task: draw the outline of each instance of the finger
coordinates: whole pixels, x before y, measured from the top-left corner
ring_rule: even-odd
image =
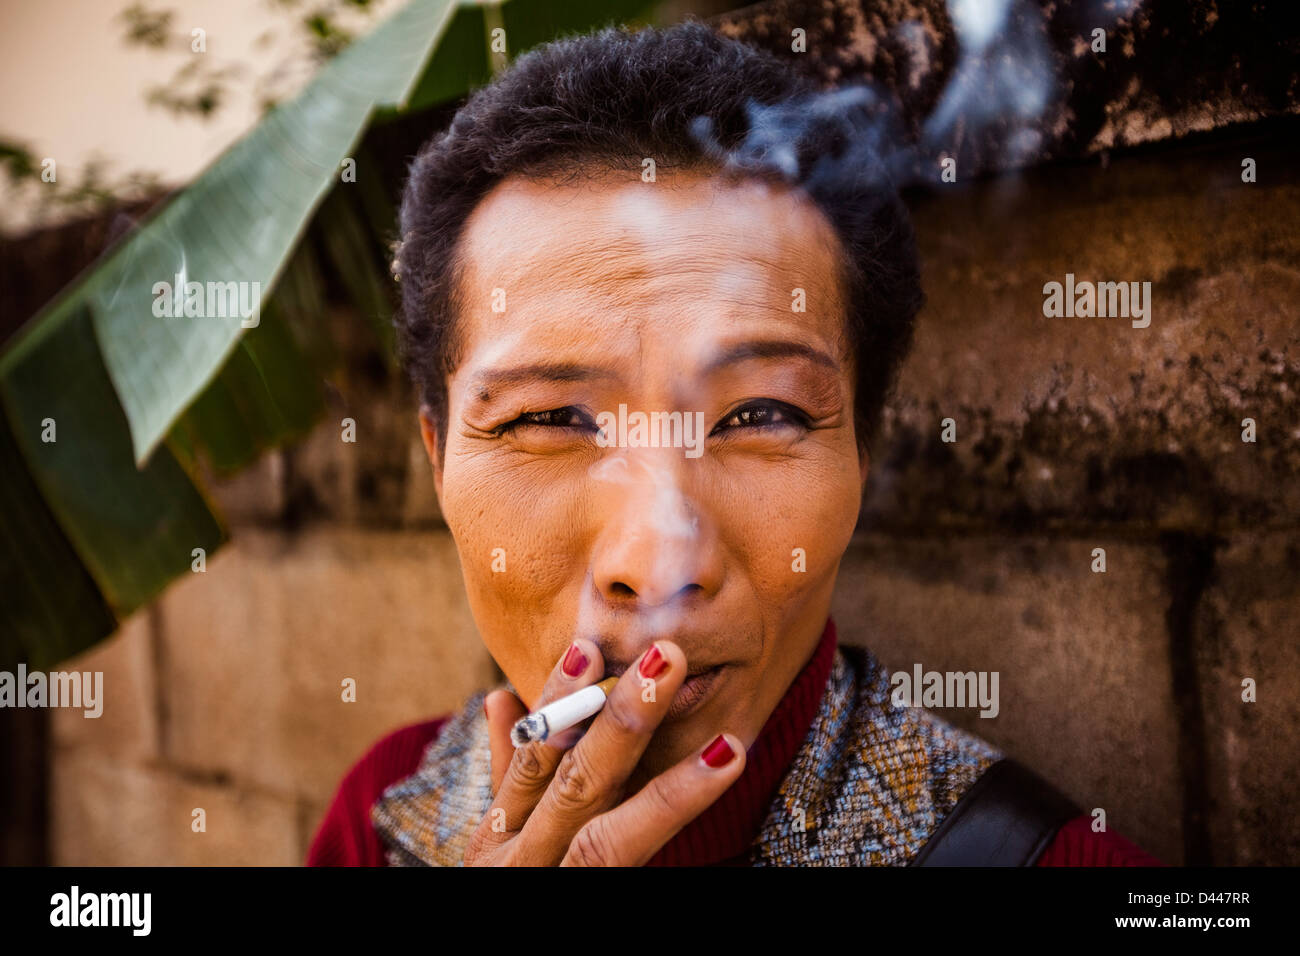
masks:
[[[484,711],[488,721],[490,742],[492,793],[497,793],[515,752],[515,748],[511,740],[511,731],[517,721],[529,712],[516,695],[505,689],[498,689],[489,693],[484,700]],[[554,749],[563,751],[581,737],[581,730],[571,730],[552,737],[548,742]]]
[[[504,689],[496,689],[484,698],[484,711],[488,721],[490,742],[492,791],[496,795],[513,755],[514,748],[510,740],[510,729],[515,722],[526,714],[526,708],[514,694]]]
[[[547,787],[567,747],[572,745],[575,734],[559,734],[543,742],[535,742],[516,749],[510,741],[510,731],[518,717],[523,716],[523,704],[507,692],[501,691],[515,701],[515,705],[503,706],[498,717],[496,710],[500,699],[496,691],[489,699],[489,722],[495,796],[492,811],[503,810],[505,815],[489,813],[490,820],[484,819],[494,835],[488,842],[499,844],[521,829]],[[581,637],[574,641],[551,671],[534,710],[597,681],[603,673],[603,658],[594,642]]]
[[[624,784],[641,758],[651,736],[662,721],[686,675],[685,654],[674,643],[664,640],[657,642],[618,680],[606,703],[580,741],[565,753],[514,845],[512,852],[521,864],[553,866],[563,858],[575,834],[590,819],[621,800]]]
[[[560,865],[566,866],[642,866],[687,824],[717,800],[742,774],[746,761],[745,748],[733,734],[722,734],[700,751],[652,779],[634,796],[611,810],[592,819],[578,831]]]

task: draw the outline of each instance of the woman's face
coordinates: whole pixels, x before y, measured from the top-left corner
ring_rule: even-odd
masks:
[[[867,466],[854,441],[852,372],[843,329],[844,305],[834,267],[835,234],[818,209],[794,191],[757,183],[728,184],[700,173],[677,172],[654,183],[609,176],[579,185],[551,185],[515,178],[500,183],[476,208],[463,234],[465,312],[458,318],[464,357],[450,381],[445,459],[438,465],[434,423],[421,416],[441,507],[457,544],[473,613],[487,647],[530,710],[551,670],[575,637],[590,638],[603,656],[606,675],[621,673],[657,638],[670,638],[685,652],[689,672],[711,670],[681,689],[638,769],[657,774],[726,729],[749,745],[816,645],[827,617],[837,568],[856,521]],[[680,412],[681,430],[656,427],[671,412]],[[636,412],[645,413],[648,427],[635,431]]]

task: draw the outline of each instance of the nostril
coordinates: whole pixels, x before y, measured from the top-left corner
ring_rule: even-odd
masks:
[[[647,591],[643,594],[631,586],[621,581],[614,581],[608,586],[611,596],[622,598],[650,597],[653,593],[653,589]],[[697,593],[705,590],[703,586],[697,583],[690,583],[683,586],[672,596],[671,600],[678,600],[690,597]]]

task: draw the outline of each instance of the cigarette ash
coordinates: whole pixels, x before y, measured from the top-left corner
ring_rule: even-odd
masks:
[[[511,741],[516,748],[524,746],[530,742],[545,741],[549,735],[549,729],[546,717],[541,712],[525,716],[515,723],[511,731]]]

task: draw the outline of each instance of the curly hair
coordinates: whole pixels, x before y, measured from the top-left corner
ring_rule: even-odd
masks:
[[[845,331],[854,356],[855,428],[860,447],[869,447],[900,366],[911,345],[915,317],[923,301],[912,226],[898,193],[878,176],[847,168],[828,174],[826,159],[844,153],[843,132],[802,121],[774,131],[772,122],[756,123],[755,108],[782,107],[807,117],[820,111],[802,106],[820,93],[814,84],[770,53],[719,35],[693,18],[669,28],[629,31],[614,27],[554,41],[525,53],[488,85],[476,91],[458,111],[447,128],[427,141],[411,164],[400,210],[400,238],[395,266],[402,302],[395,319],[402,359],[424,405],[438,425],[440,456],[447,436],[447,380],[462,360],[456,330],[463,264],[456,257],[463,226],[477,203],[501,180],[516,175],[538,179],[622,169],[640,170],[642,157],[653,156],[658,167],[716,170],[720,174],[782,179],[801,187],[827,217],[840,241],[838,266],[848,308]],[[748,144],[749,157],[738,159],[734,151]]]

